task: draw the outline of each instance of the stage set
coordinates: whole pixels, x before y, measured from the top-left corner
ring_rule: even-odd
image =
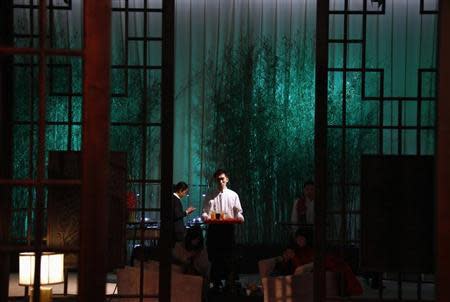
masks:
[[[5,0],[0,2],[0,301],[231,301],[300,302],[350,301],[450,301],[450,185],[450,64],[449,57],[450,2],[440,0]]]

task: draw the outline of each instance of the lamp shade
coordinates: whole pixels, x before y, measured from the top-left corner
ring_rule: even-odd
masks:
[[[64,254],[59,254],[48,252],[43,252],[41,258],[41,263],[40,282],[42,285],[49,284],[55,284],[64,282]],[[27,252],[25,253],[19,253],[19,285],[34,285],[35,260],[35,252]]]

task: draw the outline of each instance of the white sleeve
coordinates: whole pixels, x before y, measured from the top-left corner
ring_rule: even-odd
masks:
[[[209,217],[211,206],[209,195],[207,195],[204,200],[203,204],[202,219],[204,221],[208,219]]]
[[[299,219],[297,210],[298,200],[299,199],[296,199],[293,204],[293,206],[291,216],[291,222],[292,224],[296,224],[299,223],[298,219]],[[292,225],[291,228],[294,233],[298,227],[297,225]]]
[[[235,203],[234,208],[236,208],[235,218],[237,218],[241,220],[241,221],[245,221],[243,214],[243,211],[238,194],[236,194]]]

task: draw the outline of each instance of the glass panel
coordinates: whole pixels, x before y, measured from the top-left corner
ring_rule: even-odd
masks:
[[[142,99],[136,97],[134,98],[130,97],[125,98],[112,98],[111,105],[111,122],[127,122],[132,123],[139,124],[142,118]]]
[[[341,2],[343,2],[348,1],[348,10],[353,11],[362,11],[363,9],[363,2],[366,0],[345,0]]]
[[[360,15],[349,15],[348,18],[348,39],[362,39],[362,30],[363,29],[362,22],[362,16]]]
[[[422,101],[421,104],[421,125],[424,126],[433,126],[435,125],[436,115],[436,102],[434,101]]]
[[[329,38],[332,39],[343,39],[344,37],[344,16],[342,15],[330,15],[329,28]]]
[[[161,165],[160,161],[161,155],[161,131],[160,127],[147,127],[147,149],[146,153],[147,161],[147,165],[146,178],[151,179],[160,179],[161,175],[160,174]]]
[[[161,123],[161,70],[151,70],[148,75],[147,90],[147,111],[149,122],[156,123]]]
[[[49,125],[46,129],[46,140],[47,150],[50,151],[58,150],[59,151],[63,151],[68,149],[68,126],[66,125]]]
[[[128,3],[129,8],[131,8],[142,9],[146,7],[146,8],[153,9],[161,9],[162,7],[162,0],[112,0],[112,4],[113,8],[120,8],[120,7],[124,8],[127,1]]]
[[[347,218],[347,240],[355,241],[356,240],[360,240],[360,230],[361,232],[360,223],[360,215],[358,214],[349,214]]]
[[[142,146],[143,142],[142,137],[142,128],[138,127],[122,126],[111,126],[110,137],[110,145],[112,151],[120,151],[127,152],[128,164],[128,173],[131,179],[143,179],[141,164],[142,162]]]
[[[363,78],[365,87],[365,97],[380,97],[381,95],[381,72],[375,72],[367,71],[363,74]]]
[[[148,28],[147,29],[147,37],[161,37],[162,35],[162,13],[157,12],[155,13],[148,13],[147,15],[148,19],[147,24]]]
[[[147,54],[148,56],[147,61],[149,65],[154,66],[158,66],[162,65],[162,53],[161,55],[162,49],[162,42],[158,41],[149,41],[147,47]]]
[[[383,130],[383,154],[398,154],[398,130],[394,130],[388,129],[390,130]]]
[[[436,96],[436,73],[434,72],[423,72],[422,75],[422,88],[421,86],[422,92],[422,97],[426,97],[435,98]]]
[[[37,131],[36,127],[29,125],[17,125],[13,127],[13,145],[12,156],[13,160],[12,173],[12,177],[17,179],[28,178],[34,178],[36,173],[35,168],[35,163],[37,156],[37,150],[36,146],[37,138]]]
[[[347,46],[347,68],[362,68],[362,59],[361,61],[362,55],[361,57],[362,51],[362,46],[358,43],[349,43]]]
[[[402,154],[408,155],[412,155],[417,154],[417,130],[403,130],[402,133]]]
[[[342,68],[343,66],[343,58],[342,60],[343,52],[343,44],[341,43],[329,43],[328,57],[329,61],[329,67],[332,68]]]
[[[359,211],[360,209],[360,194],[361,194],[359,186],[353,185],[355,186],[347,186],[347,192],[346,198],[347,196],[346,204],[347,202],[346,207],[348,211]]]
[[[329,3],[329,7],[331,12],[334,11],[344,10],[345,8],[345,2],[341,0],[330,0]]]
[[[112,11],[111,33],[112,31],[111,39],[111,43],[112,47],[111,52],[111,65],[121,65],[126,64],[126,60],[127,58],[125,54],[127,46],[125,42],[127,37],[125,30],[125,21],[126,13],[124,12]],[[114,8],[116,1],[111,1]]]
[[[65,0],[50,0],[51,7],[47,14],[49,20],[48,23],[48,30],[50,34],[50,39],[48,42],[51,48],[76,49],[82,49],[83,33],[83,1]],[[70,22],[67,22],[69,18]]]
[[[128,53],[128,62],[127,62],[129,66],[142,66],[143,62],[144,42],[142,41],[138,41],[130,40],[132,41],[128,41],[128,48],[129,46]]]
[[[10,234],[11,238],[14,242],[22,242],[22,243],[27,241],[28,228],[31,227],[30,222],[30,218],[26,210],[21,210],[19,211],[13,211],[12,214],[11,230]]]
[[[420,131],[421,135],[421,142],[420,140],[421,146],[421,155],[433,155],[435,152],[435,131],[436,130],[433,129],[429,130],[422,130]]]
[[[410,102],[406,102],[402,103],[402,125],[405,126],[417,126],[417,102],[415,101],[408,101]]]
[[[13,74],[14,92],[15,90],[14,101],[13,119],[16,121],[36,121],[38,116],[38,61],[36,57],[32,56],[14,56]]]
[[[439,0],[420,0],[423,1],[424,10],[427,11],[437,11],[439,7]]]
[[[339,183],[341,180],[341,175],[344,163],[343,164],[342,143],[342,133],[343,133],[342,129],[328,129],[327,141],[328,143],[328,179],[329,183]]]
[[[342,106],[343,102],[342,98],[343,90],[343,72],[329,72],[328,75],[329,86],[328,91],[328,121],[329,125],[342,125],[343,121],[342,120]]]
[[[378,135],[379,131],[376,129],[346,129],[346,169],[347,181],[353,183],[358,183],[360,179],[360,159],[362,154],[377,154],[379,149],[378,150],[379,139]]]
[[[340,211],[342,206],[342,189],[340,185],[338,184],[330,184],[328,188],[327,209],[329,211]]]
[[[39,32],[38,17],[38,10],[27,7],[13,7],[14,21],[14,32],[15,40],[14,47],[36,47],[39,45],[38,36]],[[14,6],[22,4],[30,4],[28,3],[15,3]]]
[[[398,115],[398,101],[384,101],[383,104],[383,126],[398,126],[399,122]]]

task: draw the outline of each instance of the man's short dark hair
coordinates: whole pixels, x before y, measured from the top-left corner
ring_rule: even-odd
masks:
[[[176,192],[181,192],[186,190],[187,188],[188,190],[188,185],[184,182],[179,182],[175,185],[174,190]]]
[[[216,178],[222,174],[225,174],[226,177],[228,177],[228,173],[223,169],[217,169],[213,175],[214,178]]]

